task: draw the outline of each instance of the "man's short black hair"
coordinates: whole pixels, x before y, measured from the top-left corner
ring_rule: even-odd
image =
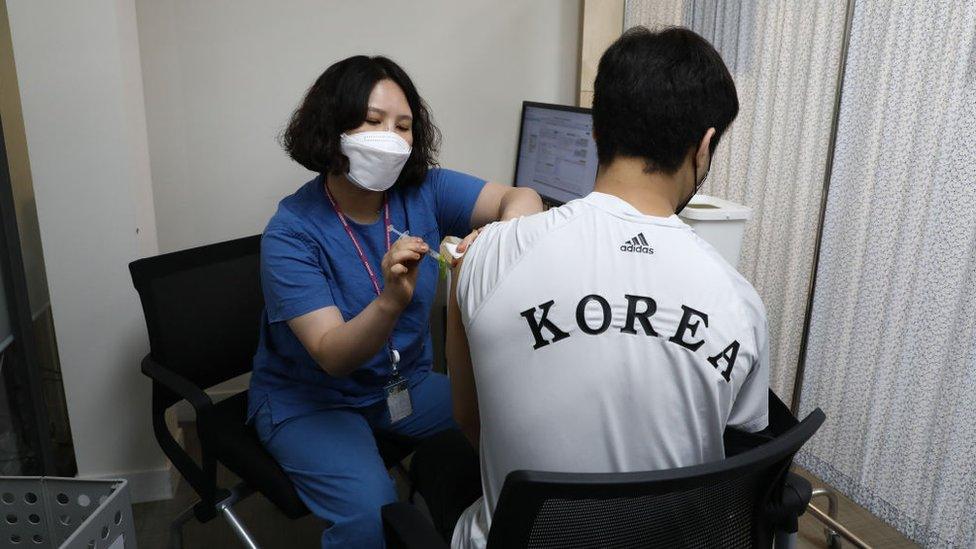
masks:
[[[300,106],[294,111],[288,126],[281,136],[282,145],[291,158],[309,170],[320,173],[345,174],[348,170],[348,160],[340,151],[340,134],[358,127],[366,120],[369,96],[376,84],[383,79],[390,79],[399,86],[405,95],[413,117],[411,128],[413,140],[412,151],[397,180],[396,185],[414,185],[423,181],[430,167],[436,166],[436,155],[441,136],[433,122],[427,106],[409,77],[401,67],[391,60],[382,56],[370,57],[359,55],[336,62],[324,71],[308,91]]]
[[[718,52],[701,36],[685,28],[675,27],[653,32],[644,27],[634,27],[625,32],[601,57],[595,82],[593,105],[593,122],[600,165],[607,165],[619,155],[645,159],[647,172],[661,171],[670,174],[679,169],[691,147],[697,147],[709,127],[714,127],[716,132],[711,141],[712,153],[721,136],[737,115],[739,106],[733,79]]]

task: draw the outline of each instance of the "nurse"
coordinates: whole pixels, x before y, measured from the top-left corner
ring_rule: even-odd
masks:
[[[432,347],[428,321],[438,279],[438,263],[424,254],[446,235],[467,236],[462,248],[476,235],[471,230],[489,222],[542,211],[542,201],[534,191],[508,187],[435,166],[439,135],[426,106],[407,74],[395,63],[383,57],[354,56],[332,65],[314,82],[283,134],[282,143],[293,160],[319,175],[282,200],[262,235],[261,276],[266,304],[249,392],[249,415],[262,442],[290,477],[302,499],[314,514],[332,523],[322,535],[322,547],[383,547],[380,506],[396,500],[395,489],[376,447],[373,431],[390,432],[416,441],[456,426],[452,419],[449,382],[444,375],[431,373]],[[400,240],[390,233],[391,226],[412,236]]]

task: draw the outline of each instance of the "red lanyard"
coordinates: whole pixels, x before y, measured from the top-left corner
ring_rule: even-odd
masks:
[[[344,214],[325,183],[325,192],[339,220],[353,244],[360,259],[369,276],[377,297],[381,295],[381,289],[378,276],[374,271],[350,226]],[[391,248],[391,239],[390,232],[391,224],[389,204],[385,193],[383,202],[384,220],[384,229],[386,244],[386,251],[389,252]],[[398,375],[398,369],[399,355],[392,345],[392,340],[388,340],[388,348],[394,376]]]
[[[365,254],[350,226],[345,215],[331,194],[326,184],[325,186],[326,194],[343,227],[353,244],[361,261],[369,276],[375,292],[378,297],[381,293],[381,288],[379,284],[379,279],[369,263]],[[388,253],[391,248],[391,243],[390,228],[391,226],[389,204],[386,196],[384,193],[383,207],[384,211],[384,230],[386,242],[386,250]]]

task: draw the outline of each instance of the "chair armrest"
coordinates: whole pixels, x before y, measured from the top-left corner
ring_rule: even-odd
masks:
[[[790,471],[784,481],[783,488],[778,501],[774,501],[767,509],[767,516],[777,530],[792,533],[797,532],[799,518],[805,511],[812,497],[812,486],[806,479]]]
[[[153,429],[158,443],[167,457],[200,497],[200,502],[193,507],[195,516],[201,523],[209,521],[216,516],[216,503],[229,495],[228,491],[219,489],[216,477],[216,462],[209,438],[203,431],[206,427],[207,411],[214,407],[213,401],[203,390],[189,380],[154,360],[150,354],[142,360],[141,371],[154,382],[152,410]],[[193,407],[197,415],[196,427],[200,444],[201,457],[199,465],[173,437],[165,420],[165,410],[175,402],[166,392],[188,401]]]
[[[155,361],[151,355],[146,355],[142,361],[141,367],[142,373],[178,396],[188,401],[193,407],[198,415],[213,406],[213,402],[205,392],[192,382]]]
[[[429,519],[415,505],[404,502],[397,502],[383,506],[381,511],[387,545],[390,549],[411,549],[415,548],[422,549],[448,549],[448,545],[441,537]]]

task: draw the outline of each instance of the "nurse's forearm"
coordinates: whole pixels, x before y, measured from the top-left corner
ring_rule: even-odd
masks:
[[[402,310],[400,306],[383,293],[356,316],[322,335],[313,358],[329,374],[336,377],[344,377],[349,375],[365,363],[381,350],[385,350],[392,331]]]
[[[499,209],[499,220],[507,220],[526,215],[537,213],[543,211],[543,204],[539,195],[535,190],[522,187],[508,189],[502,197]]]
[[[473,210],[470,223],[472,228],[478,228],[496,221],[502,221],[526,215],[542,212],[543,205],[538,193],[531,189],[523,187],[516,188],[489,181],[483,187],[478,197]]]

